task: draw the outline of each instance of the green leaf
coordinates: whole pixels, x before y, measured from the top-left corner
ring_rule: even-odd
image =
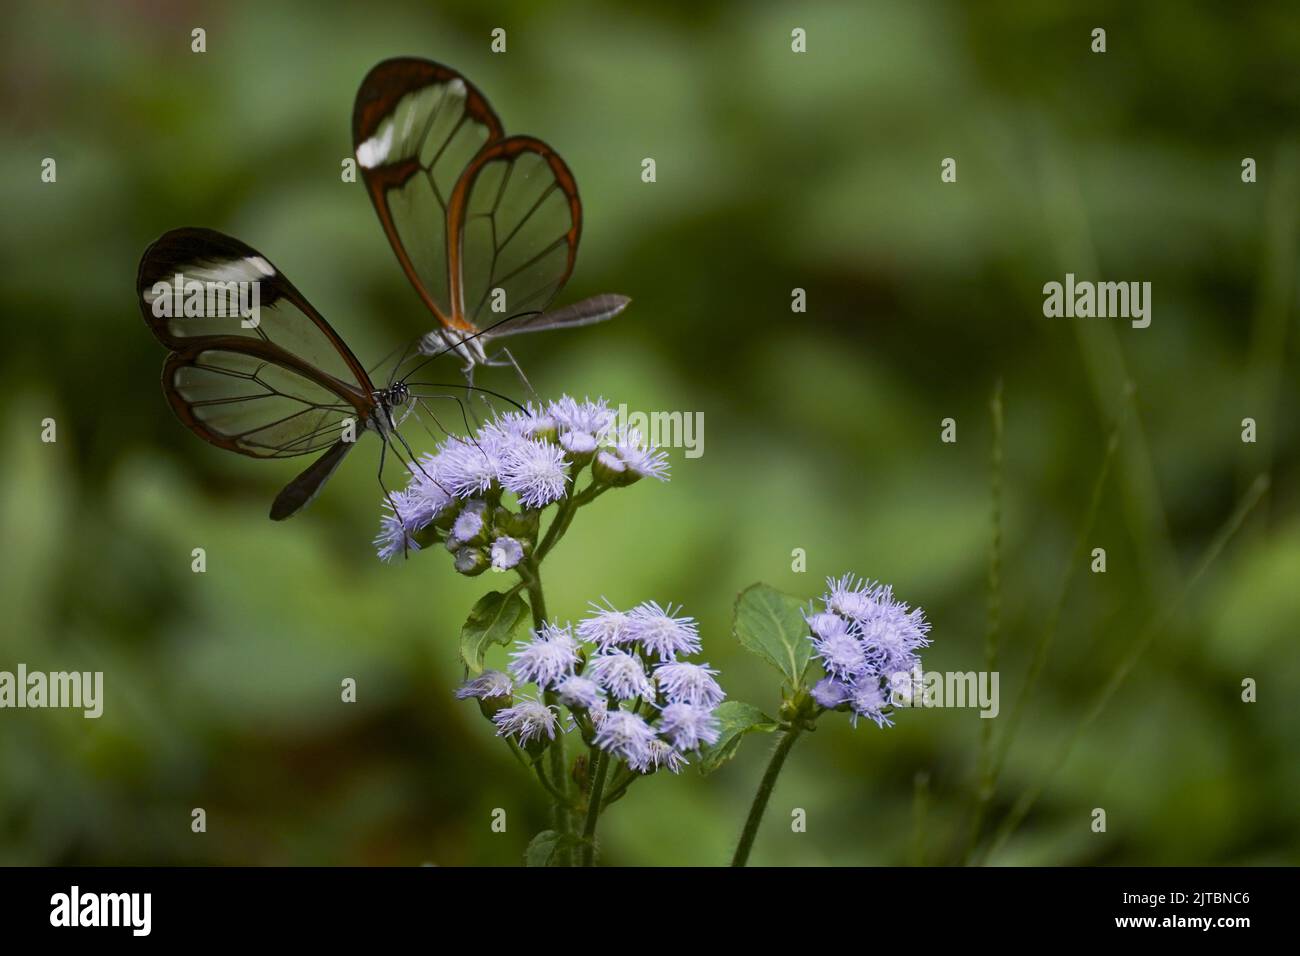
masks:
[[[542,867],[554,865],[556,854],[562,849],[576,847],[582,844],[582,839],[574,835],[566,835],[554,830],[544,830],[536,835],[530,842],[525,853],[525,865],[529,867]]]
[[[752,732],[771,733],[779,727],[778,723],[754,706],[738,701],[727,701],[718,706],[713,714],[719,721],[721,733],[716,744],[702,751],[698,766],[702,774],[709,774],[731,759],[735,754],[744,735]]]
[[[744,647],[766,660],[785,676],[794,691],[802,689],[803,676],[809,661],[811,650],[809,631],[802,612],[802,601],[759,582],[741,592],[736,601],[733,628],[733,633]]]
[[[505,646],[509,644],[520,627],[529,617],[530,612],[527,603],[516,593],[488,592],[475,604],[462,628],[460,650],[461,659],[473,674],[480,674],[484,668],[484,657],[488,648],[495,644]]]
[[[561,840],[562,834],[553,830],[544,830],[537,834],[530,842],[525,853],[525,865],[531,867],[543,867],[549,865]]]

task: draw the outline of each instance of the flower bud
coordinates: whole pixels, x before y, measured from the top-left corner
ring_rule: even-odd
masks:
[[[534,440],[545,442],[552,444],[558,444],[558,430],[556,424],[548,418],[543,422],[538,424],[534,429],[529,432],[528,437]]]
[[[513,696],[508,694],[478,699],[478,703],[480,710],[484,717],[491,721],[495,714],[513,704]]]
[[[622,487],[631,484],[640,479],[640,475],[628,468],[615,452],[607,449],[603,449],[596,453],[592,466],[593,477],[598,481],[616,487]]]
[[[467,576],[476,576],[484,572],[490,565],[490,559],[485,549],[468,546],[463,546],[455,554],[455,568],[457,572]]]
[[[554,741],[552,739],[544,736],[539,736],[531,739],[523,745],[524,751],[535,760],[541,757]]]

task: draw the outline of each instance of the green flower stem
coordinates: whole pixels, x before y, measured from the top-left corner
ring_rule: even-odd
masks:
[[[602,799],[602,812],[611,804],[615,802],[625,794],[630,786],[640,775],[625,767],[621,767],[622,773],[621,779],[617,779]]]
[[[757,790],[732,861],[732,867],[745,867],[763,815],[783,765],[796,740],[805,727],[800,719],[787,726],[777,744]]]
[[[567,530],[578,508],[589,503],[609,488],[609,485],[592,482],[581,492],[566,498],[559,508],[546,533],[533,555],[533,564],[540,562]]]
[[[584,867],[593,866],[595,861],[595,835],[599,814],[602,807],[602,797],[608,766],[608,754],[602,751],[598,757],[588,802],[588,806],[583,834],[582,863]]]
[[[573,819],[570,812],[571,800],[568,793],[564,736],[560,734],[546,750],[551,781],[549,786],[540,764],[537,769],[539,779],[554,798],[553,813],[553,826],[561,834],[570,835],[574,832]],[[534,629],[540,630],[547,618],[544,595],[536,557],[519,565],[519,573],[528,591]],[[544,696],[545,704],[556,705],[556,698],[553,692],[547,691]],[[563,851],[566,858],[568,851]]]
[[[531,765],[542,785],[555,799],[557,803],[556,812],[557,814],[556,819],[559,823],[559,813],[563,812],[563,808],[567,801],[566,795],[557,790],[548,778],[540,761]]]

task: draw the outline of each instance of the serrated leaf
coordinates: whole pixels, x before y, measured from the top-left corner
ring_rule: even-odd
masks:
[[[720,737],[714,745],[702,751],[698,766],[702,774],[711,773],[734,756],[744,736],[752,732],[771,733],[779,727],[778,723],[754,706],[738,701],[727,701],[717,707],[713,713],[720,723]]]
[[[558,832],[553,830],[544,830],[537,834],[530,842],[525,853],[525,865],[531,867],[541,867],[548,866],[558,846],[562,835]]]
[[[766,660],[786,677],[793,690],[800,691],[811,653],[811,642],[799,599],[758,582],[740,593],[736,601],[733,626],[733,633],[744,647]]]
[[[582,839],[574,835],[566,835],[554,830],[544,830],[537,834],[530,842],[525,852],[525,865],[529,867],[541,867],[555,865],[556,854],[561,850],[576,847],[582,844]]]
[[[484,666],[484,657],[489,647],[495,644],[505,646],[511,642],[519,628],[528,618],[530,613],[527,603],[516,593],[493,592],[486,594],[474,605],[462,629],[460,647],[461,659],[473,674],[482,673]]]

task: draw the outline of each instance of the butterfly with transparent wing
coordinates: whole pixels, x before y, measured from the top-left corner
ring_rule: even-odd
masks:
[[[255,458],[285,458],[322,453],[278,494],[269,512],[272,520],[283,520],[303,508],[314,498],[361,435],[372,430],[382,439],[378,478],[391,505],[393,500],[383,481],[384,460],[390,450],[407,470],[423,470],[398,426],[419,407],[437,421],[427,403],[435,399],[452,398],[469,424],[458,391],[495,397],[522,409],[518,403],[492,390],[473,386],[411,381],[412,373],[378,388],[345,342],[298,290],[270,261],[244,242],[211,229],[183,228],[167,232],[145,250],[137,275],[137,300],[146,324],[170,353],[163,366],[162,389],[181,422],[212,445]],[[256,308],[233,309],[230,302],[242,289],[254,292],[240,301]]]
[[[513,366],[525,385],[527,381],[508,348],[490,356],[486,348],[496,339],[523,333],[603,322],[620,314],[631,301],[623,295],[602,294],[547,312],[573,271],[582,227],[582,207],[574,177],[560,156],[544,142],[529,136],[505,136],[502,124],[482,93],[454,69],[425,59],[401,58],[381,62],[368,73],[358,90],[352,116],[356,160],[382,225],[401,266],[439,326],[422,337],[417,350],[427,356],[453,350],[462,358],[469,382],[476,365]]]

